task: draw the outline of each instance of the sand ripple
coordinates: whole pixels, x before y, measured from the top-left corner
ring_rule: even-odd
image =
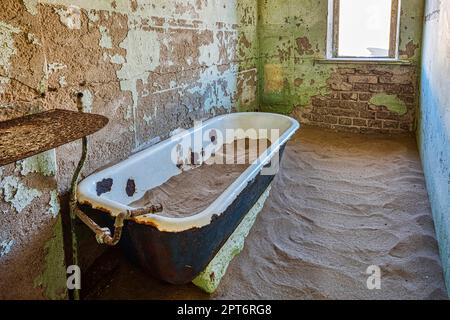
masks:
[[[271,195],[248,238],[243,252],[232,263],[219,289],[211,298],[286,299],[443,299],[447,297],[422,170],[413,137],[373,137],[327,132],[322,129],[302,128],[299,133],[288,145],[280,172],[274,182]],[[156,299],[179,298],[209,298],[193,286],[170,286],[151,279],[141,272],[126,266],[102,294],[101,298],[137,298]],[[369,265],[379,265],[382,272],[382,290],[367,290],[365,271]]]

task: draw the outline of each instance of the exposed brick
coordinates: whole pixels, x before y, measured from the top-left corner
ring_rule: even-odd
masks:
[[[406,74],[404,75],[394,75],[390,76],[386,75],[382,76],[379,77],[379,82],[381,83],[385,83],[404,84],[411,84],[414,82],[413,81],[410,75]]]
[[[380,84],[376,85],[370,85],[370,87],[368,91],[375,93],[381,93],[385,91],[385,86]]]
[[[339,100],[333,100],[329,101],[328,107],[333,108],[339,108],[341,103],[341,101]]]
[[[328,116],[324,116],[324,122],[332,124],[337,124],[338,122],[338,118],[337,116],[327,115]]]
[[[341,103],[341,107],[345,109],[350,109],[360,111],[366,111],[367,109],[367,104],[366,102],[348,101],[342,101]]]
[[[310,111],[311,115],[304,118],[318,126],[335,130],[349,132],[374,133],[388,133],[412,131],[417,102],[415,81],[416,75],[413,68],[387,68],[374,65],[364,65],[352,68],[338,68],[328,81],[328,86],[333,91],[323,96],[316,96],[311,103],[313,107]],[[396,95],[407,104],[408,113],[402,116],[390,111],[384,106],[371,105],[369,101],[376,93],[382,93]]]
[[[316,107],[327,107],[328,105],[328,100],[327,100],[323,98],[314,97],[313,99],[312,97],[312,105]]]
[[[326,95],[329,99],[340,99],[340,93],[338,92],[332,92]]]
[[[322,115],[326,115],[329,114],[328,109],[324,107],[314,107],[313,112],[316,114]]]
[[[324,120],[324,116],[322,115],[313,114],[312,117],[312,121],[317,122],[323,122]]]
[[[364,83],[358,83],[354,84],[354,90],[357,91],[368,92],[370,88],[370,84]]]
[[[339,119],[339,123],[340,125],[351,126],[352,124],[352,119],[350,118],[346,118],[340,117]]]
[[[353,68],[339,68],[338,72],[341,74],[355,74],[356,70]]]
[[[383,121],[379,120],[369,120],[368,123],[368,127],[373,128],[382,128],[383,126]]]
[[[400,129],[407,131],[412,131],[412,124],[409,122],[402,122],[401,124],[400,122],[400,126],[399,124]]]
[[[378,77],[375,75],[351,75],[348,77],[348,81],[351,83],[362,83],[377,84],[378,82]]]
[[[376,75],[383,76],[392,76],[393,74],[392,72],[388,71],[373,69],[371,69],[370,72]]]
[[[356,120],[354,117],[353,121],[353,125],[355,126],[366,127],[367,125],[367,120],[365,119],[360,119],[356,118]]]
[[[344,91],[351,91],[353,89],[353,85],[345,82],[340,82],[336,81],[338,82],[333,82],[331,83],[331,87],[333,90]]]
[[[386,108],[383,106],[379,106],[371,104],[368,105],[368,110],[371,111],[377,111],[379,112],[384,110]]]
[[[403,101],[408,104],[412,104],[416,103],[416,99],[415,95],[399,95],[399,98]]]
[[[373,95],[369,93],[360,93],[359,96],[359,100],[362,101],[369,101],[372,97]]]
[[[383,128],[390,129],[397,129],[399,127],[399,123],[398,121],[394,121],[386,120],[384,121],[383,122]]]
[[[347,101],[343,100],[345,101],[340,101],[339,103],[339,107],[342,109],[352,109],[353,105],[353,101]]]
[[[401,117],[397,114],[391,112],[385,111],[381,111],[383,112],[377,112],[376,114],[376,118],[382,120],[394,120],[398,121],[400,118]]]
[[[360,118],[369,119],[375,119],[376,117],[376,113],[371,111],[361,111],[360,114]]]
[[[413,94],[415,91],[415,89],[413,85],[401,85],[399,91],[399,93],[409,94]]]
[[[341,93],[341,99],[344,100],[354,100],[354,101],[358,100],[358,94],[356,93],[351,93],[345,92],[347,93]]]
[[[340,109],[328,109],[329,114],[335,116],[351,117],[351,118],[360,116],[359,115],[359,112],[354,110]]]

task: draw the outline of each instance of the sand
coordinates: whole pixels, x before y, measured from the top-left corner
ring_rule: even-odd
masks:
[[[221,284],[215,294],[208,296],[192,285],[176,286],[166,284],[152,278],[122,258],[120,266],[106,286],[89,297],[95,299],[123,298],[128,299],[364,299],[443,299],[447,297],[423,174],[414,138],[410,136],[388,137],[375,137],[331,132],[315,128],[303,128],[288,144],[279,174],[274,181],[272,192],[247,239],[243,252],[233,260]],[[374,264],[381,268],[381,290],[368,290],[366,286],[366,268]]]
[[[251,142],[247,139],[241,139],[225,145],[203,164],[196,166],[173,177],[159,187],[147,191],[142,198],[129,205],[136,208],[145,207],[152,204],[163,204],[163,211],[157,215],[169,217],[185,217],[194,215],[208,208],[249,166],[270,144],[269,140],[254,140]]]

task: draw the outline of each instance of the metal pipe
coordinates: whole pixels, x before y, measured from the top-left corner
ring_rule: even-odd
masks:
[[[95,233],[97,242],[100,244],[104,244],[106,245],[113,246],[117,245],[121,238],[124,221],[139,216],[147,214],[160,212],[164,209],[161,204],[156,205],[152,205],[144,208],[140,208],[135,210],[130,210],[126,212],[122,212],[117,215],[115,219],[114,228],[114,235],[111,235],[111,232],[109,228],[102,228],[93,220],[78,208],[74,208],[74,212],[77,217],[87,226]]]

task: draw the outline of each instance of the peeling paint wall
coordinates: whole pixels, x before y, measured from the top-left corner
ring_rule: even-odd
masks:
[[[402,0],[399,50],[401,59],[406,60],[407,64],[330,63],[322,61],[326,57],[328,0],[260,0],[259,5],[260,16],[258,29],[261,55],[261,70],[260,74],[261,110],[267,111],[292,114],[302,122],[337,130],[356,132],[390,132],[413,131],[416,110],[418,105],[418,70],[420,59],[420,49],[423,8],[423,0]],[[377,105],[370,102],[376,95],[392,96],[384,102],[388,105]],[[396,113],[399,99],[406,108],[406,112]]]
[[[127,158],[131,153],[168,137],[171,130],[193,126],[193,121],[239,110],[256,110],[258,106],[258,71],[257,0],[118,0],[114,1],[66,0],[2,0],[0,4],[0,121],[57,107],[76,110],[76,94],[83,93],[82,104],[84,111],[106,115],[111,120],[106,129],[91,137],[88,161],[83,173],[84,177],[107,164]],[[66,195],[72,174],[80,155],[80,144],[75,142],[54,150],[0,169],[0,267],[3,271],[0,275],[0,298],[60,298],[65,296],[62,280],[62,248],[58,243],[61,231],[59,219],[60,203],[58,199]],[[90,234],[87,241],[92,244],[94,238]]]
[[[421,77],[421,97],[418,134],[418,141],[427,183],[427,187],[431,204],[444,272],[447,288],[450,288],[450,91],[450,1],[427,0],[426,5],[423,50],[423,57]]]

